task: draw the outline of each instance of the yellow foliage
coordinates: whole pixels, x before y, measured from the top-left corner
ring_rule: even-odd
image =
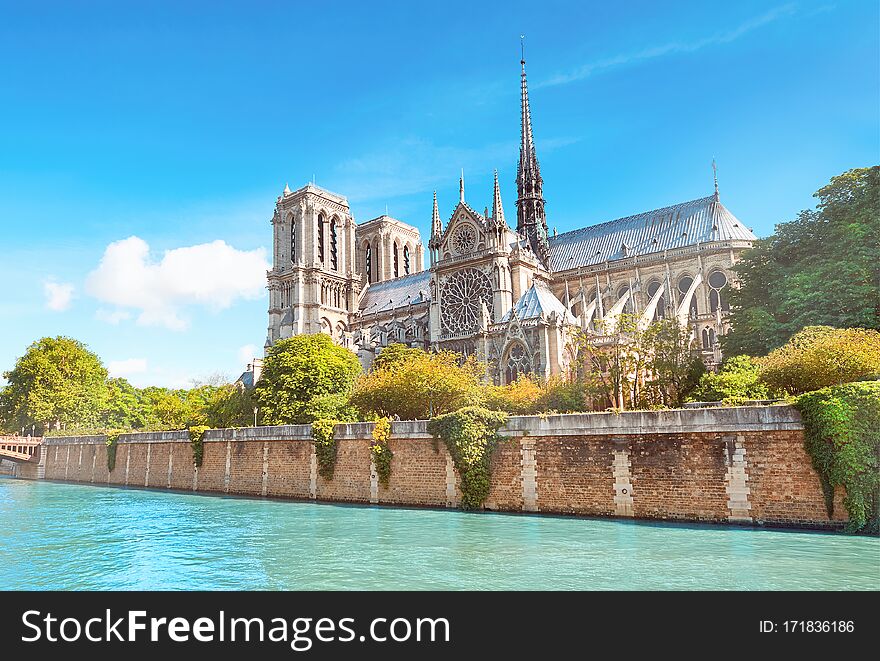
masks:
[[[839,384],[880,377],[880,332],[861,328],[838,329],[825,326],[813,326],[805,328],[793,336],[788,343],[758,361],[761,380],[771,386],[793,394],[803,393]]]

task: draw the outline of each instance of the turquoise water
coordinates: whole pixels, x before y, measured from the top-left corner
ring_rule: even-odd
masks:
[[[880,539],[821,533],[603,520],[352,506],[225,497],[15,480],[0,477],[0,589],[480,589],[848,589],[880,589]]]

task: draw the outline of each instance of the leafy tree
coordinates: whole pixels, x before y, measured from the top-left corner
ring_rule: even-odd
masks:
[[[796,220],[777,225],[775,234],[756,243],[735,267],[740,285],[730,293],[732,331],[721,339],[726,354],[763,355],[780,346],[803,327],[815,325],[880,329],[880,165],[867,168],[854,169],[835,177],[814,195],[819,201],[815,210],[803,210]]]
[[[630,314],[620,314],[613,326],[605,322],[597,322],[595,331],[584,331],[577,334],[572,343],[578,356],[579,374],[594,405],[600,408],[624,408],[635,405],[639,401],[644,374],[645,353],[643,344],[644,335],[638,324],[638,317]]]
[[[805,328],[793,336],[786,345],[773,351],[759,362],[761,379],[771,387],[793,395],[849,382],[880,378],[880,332],[858,328],[839,329],[822,326],[814,326]]]
[[[691,401],[723,401],[727,403],[735,403],[747,400],[761,400],[770,398],[772,394],[767,385],[760,380],[760,369],[756,360],[748,356],[741,355],[726,359],[717,373],[707,373],[702,376],[697,387],[687,398]]]
[[[398,416],[402,419],[425,419],[453,411],[464,406],[482,404],[484,391],[481,381],[486,368],[471,356],[461,364],[459,354],[452,352],[429,353],[416,349],[397,360],[380,367],[361,377],[356,384],[351,399],[352,404],[364,413],[390,417]]]
[[[112,378],[107,381],[108,397],[105,407],[101,413],[101,425],[109,429],[139,429],[147,427],[151,419],[149,407],[143,396],[142,391],[134,387],[125,378]]]
[[[277,342],[269,351],[265,359],[262,376],[256,387],[256,395],[263,423],[271,424],[309,423],[321,418],[339,418],[344,412],[329,415],[331,406],[343,407],[345,399],[361,369],[357,356],[346,348],[334,344],[331,338],[324,334],[300,335]]]
[[[422,350],[417,348],[412,348],[400,343],[393,343],[382,349],[371,365],[371,369],[375,370],[382,369],[398,362],[407,360],[419,355]]]
[[[227,384],[217,387],[205,405],[205,412],[206,424],[213,428],[245,427],[254,423],[254,409],[257,405],[254,391],[245,387],[239,383],[234,384]]]
[[[654,322],[647,327],[642,337],[643,345],[641,349],[646,355],[646,366],[647,382],[645,388],[646,396],[643,403],[657,404],[668,406],[680,406],[695,387],[706,370],[702,360],[693,354],[692,329],[688,326],[683,326],[675,319],[670,320],[662,319]]]
[[[73,339],[59,336],[54,338],[46,337],[32,344],[18,361],[13,369],[3,374],[7,382],[0,395],[0,417],[8,428],[15,429],[35,425],[39,432],[63,426],[96,426],[108,397],[106,381],[108,374],[97,355],[88,350],[85,345]]]

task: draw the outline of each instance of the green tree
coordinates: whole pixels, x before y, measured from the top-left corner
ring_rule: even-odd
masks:
[[[676,319],[668,320],[664,319],[653,322],[644,331],[641,350],[646,354],[646,379],[644,403],[668,406],[680,406],[695,387],[706,370],[702,360],[693,354],[694,343],[692,337],[692,329],[688,326],[679,324]]]
[[[481,404],[485,396],[481,378],[485,373],[485,366],[470,357],[460,364],[461,356],[453,352],[429,353],[416,349],[404,356],[370,372],[359,379],[352,394],[351,403],[363,413],[389,417],[398,416],[402,419],[425,419],[453,411],[464,406]]]
[[[254,391],[245,387],[239,383],[234,384],[228,384],[218,387],[205,405],[206,424],[213,428],[223,428],[248,426],[254,423],[254,409],[257,405]]]
[[[54,338],[44,338],[32,344],[11,370],[2,374],[8,382],[0,394],[0,416],[7,428],[14,429],[35,425],[40,433],[63,426],[94,427],[100,423],[100,414],[108,399],[107,372],[97,355],[88,350],[85,345],[73,339],[59,336]]]
[[[351,413],[344,410],[347,402],[346,397],[361,369],[357,356],[346,348],[334,344],[331,338],[324,334],[300,335],[277,342],[269,351],[265,359],[262,376],[256,387],[256,397],[264,424],[309,423],[321,418],[345,419]]]
[[[696,388],[687,398],[691,401],[723,401],[727,403],[735,403],[747,400],[763,400],[771,397],[771,392],[767,385],[760,380],[760,369],[757,361],[748,356],[741,355],[726,359],[717,373],[707,373],[702,376]]]
[[[109,429],[141,429],[148,426],[150,419],[150,410],[144,399],[141,391],[133,386],[125,378],[112,378],[107,381],[108,396],[105,407],[101,413],[100,425]]]
[[[401,361],[405,361],[419,355],[422,351],[421,349],[408,347],[400,343],[393,343],[382,349],[371,365],[371,370],[379,370]]]
[[[740,285],[730,293],[732,331],[721,340],[726,354],[763,355],[780,346],[802,328],[813,325],[880,329],[880,165],[867,168],[854,169],[835,177],[814,195],[819,201],[815,210],[803,210],[795,221],[777,224],[775,234],[756,243],[735,267]]]

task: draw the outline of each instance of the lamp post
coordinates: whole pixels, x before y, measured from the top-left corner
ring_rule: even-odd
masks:
[[[254,427],[257,427],[257,423],[258,407],[254,407],[253,411],[254,413]]]

